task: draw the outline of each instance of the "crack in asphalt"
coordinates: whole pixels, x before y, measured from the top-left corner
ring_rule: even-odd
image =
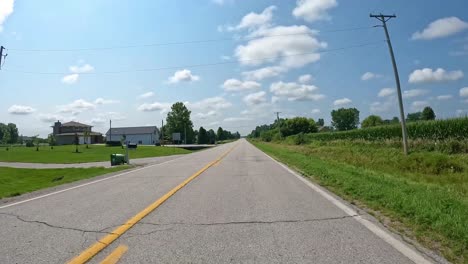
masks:
[[[207,226],[226,225],[230,225],[253,224],[265,224],[288,223],[295,223],[314,222],[327,221],[338,220],[357,217],[363,215],[359,214],[349,215],[337,217],[320,218],[312,219],[287,220],[263,221],[237,221],[225,222],[203,223],[186,223],[182,222],[162,223],[154,223],[141,221],[136,225],[148,225],[161,226],[174,225],[197,226]]]

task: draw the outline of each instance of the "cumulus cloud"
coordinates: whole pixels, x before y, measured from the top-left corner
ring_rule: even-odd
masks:
[[[390,98],[390,99],[383,102],[373,102],[370,106],[370,113],[373,114],[383,113],[387,113],[395,109],[396,109],[397,105],[396,101],[394,99]]]
[[[308,82],[312,81],[313,77],[312,79],[312,75],[308,74],[304,74],[306,75],[302,75],[298,78],[298,82],[303,84],[310,83]]]
[[[16,115],[26,115],[31,114],[37,110],[29,106],[21,105],[15,105],[17,104],[13,105],[9,108],[7,109],[8,113]]]
[[[409,77],[409,83],[429,83],[449,81],[453,81],[461,79],[464,75],[461,70],[451,71],[447,71],[442,68],[439,68],[434,71],[433,69],[429,68],[422,69],[418,69],[412,72]]]
[[[449,17],[445,18],[439,19],[432,22],[421,32],[415,32],[412,36],[412,40],[428,40],[446,37],[450,36],[468,29],[468,22],[463,21],[456,17]]]
[[[190,70],[184,69],[182,70],[176,71],[173,76],[169,77],[169,83],[190,82],[197,81],[201,78],[199,76],[192,74]]]
[[[265,79],[274,77],[279,75],[282,73],[287,71],[287,69],[283,67],[277,66],[267,66],[269,67],[265,67],[257,69],[256,70],[243,72],[242,75],[248,80],[255,80],[257,81]]]
[[[317,101],[325,98],[325,95],[321,94],[317,94],[314,92],[318,91],[318,87],[312,85],[300,84],[293,82],[285,83],[281,81],[279,82],[271,83],[270,90],[275,96],[280,97],[286,98],[290,101],[297,101],[312,100]]]
[[[96,107],[94,104],[83,99],[78,99],[69,104],[65,105],[59,105],[58,108],[60,113],[68,113],[77,114],[84,111],[91,110],[95,109]]]
[[[97,98],[94,102],[94,104],[98,105],[111,104],[119,103],[121,101],[109,99]]]
[[[438,97],[437,95],[437,100],[449,100],[453,98],[453,96],[451,95],[439,95]]]
[[[328,10],[337,6],[338,4],[336,0],[298,0],[296,6],[293,11],[293,15],[297,18],[301,18],[309,22],[312,22],[320,20],[328,20],[331,18],[328,14]]]
[[[383,88],[383,90],[382,88],[378,94],[378,97],[387,97],[392,95],[395,94],[396,90],[393,88]]]
[[[412,98],[422,96],[428,93],[428,91],[427,90],[419,89],[413,89],[409,90],[403,91],[403,98]]]
[[[77,82],[79,78],[79,74],[74,73],[74,74],[67,75],[62,78],[62,82],[68,84],[73,84]]]
[[[238,25],[234,27],[229,27],[228,30],[236,30],[249,29],[251,30],[256,28],[265,26],[269,25],[273,17],[273,12],[276,8],[276,6],[270,6],[266,8],[260,14],[252,12],[248,14],[243,17]]]
[[[465,88],[461,88],[459,91],[460,98],[461,97],[468,97],[468,87],[463,87]]]
[[[266,63],[278,63],[278,66],[285,68],[285,70],[292,68],[298,68],[316,61],[320,60],[320,54],[315,52],[327,47],[327,43],[319,41],[314,35],[314,32],[304,25],[300,26],[295,25],[291,26],[280,26],[264,28],[259,29],[249,35],[258,38],[250,40],[244,45],[238,45],[235,51],[235,55],[241,64],[253,66],[260,65]],[[285,35],[281,37],[268,37],[274,35]]]
[[[430,104],[426,101],[414,101],[411,105],[412,110],[415,111],[420,111],[425,107],[429,105]]]
[[[261,87],[260,83],[253,81],[241,81],[237,79],[229,79],[224,82],[222,86],[225,91],[230,92],[235,92],[253,90],[258,89]]]
[[[85,64],[81,66],[70,66],[69,68],[70,72],[77,74],[84,73],[88,73],[94,71],[94,67],[89,64]]]
[[[243,98],[243,100],[246,104],[250,106],[255,105],[266,103],[267,99],[266,98],[266,92],[262,91],[254,93],[248,95]]]
[[[361,80],[366,81],[373,79],[379,78],[383,77],[383,75],[370,72],[368,72],[364,73],[361,77]]]
[[[159,111],[164,112],[169,110],[171,106],[171,104],[167,103],[153,102],[155,103],[145,103],[140,105],[137,109],[138,111],[147,112]]]
[[[219,96],[215,97],[212,97],[204,99],[203,100],[192,103],[188,102],[186,103],[187,107],[191,109],[202,110],[215,110],[217,111],[229,108],[233,105],[232,104],[224,98]]]
[[[144,93],[138,96],[138,97],[143,99],[152,97],[156,94],[153,92],[148,92]]]
[[[213,110],[212,110],[205,113],[196,113],[198,114],[194,115],[200,119],[205,119],[219,115],[218,114],[218,112]]]
[[[353,101],[348,98],[341,98],[343,99],[338,99],[334,101],[333,105],[336,106],[342,106],[347,105],[351,103],[353,103],[351,102]]]
[[[7,17],[13,13],[14,9],[14,0],[2,0],[0,3],[0,32],[4,31],[3,30],[3,24],[7,18]]]

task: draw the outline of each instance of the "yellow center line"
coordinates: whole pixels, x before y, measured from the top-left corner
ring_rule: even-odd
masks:
[[[124,245],[121,245],[118,247],[101,262],[99,263],[102,264],[114,264],[118,262],[119,260],[128,249],[128,247]]]
[[[122,225],[118,227],[85,250],[79,255],[74,258],[67,263],[71,264],[82,264],[88,261],[108,246],[137,223],[157,208],[178,191],[181,189],[191,181],[197,177],[216,163],[220,161],[232,151],[237,145],[237,144],[231,148],[215,160],[209,163],[204,167],[164,195],[144,209],[138,213]]]

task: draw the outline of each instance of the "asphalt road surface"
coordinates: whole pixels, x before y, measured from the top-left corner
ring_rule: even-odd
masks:
[[[98,247],[104,248],[90,259],[89,263],[99,263],[111,255],[121,263],[412,263],[430,263],[425,256],[380,227],[369,218],[318,187],[295,175],[243,139],[235,142],[176,158],[172,160],[90,182],[47,194],[0,205],[0,263],[65,263],[72,260],[81,261],[83,256]],[[165,195],[191,176],[192,180],[171,196]],[[129,219],[139,216],[139,220],[129,226]],[[112,242],[102,239],[114,235]],[[148,210],[149,205],[157,206],[154,211]],[[155,203],[160,197],[167,198]]]

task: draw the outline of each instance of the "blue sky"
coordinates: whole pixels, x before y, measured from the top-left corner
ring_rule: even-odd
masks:
[[[377,20],[368,17],[371,12],[395,13],[398,17],[388,21],[400,73],[406,113],[417,111],[428,105],[433,107],[439,119],[468,114],[468,111],[468,51],[468,4],[465,0],[403,1],[351,0],[245,1],[236,0],[156,1],[99,0],[64,1],[0,0],[0,45],[6,46],[8,56],[0,74],[0,89],[1,93],[0,122],[15,122],[23,135],[47,135],[54,120],[91,123],[97,131],[105,132],[110,118],[115,126],[160,125],[172,103],[179,101],[186,102],[192,113],[195,129],[221,127],[246,135],[257,125],[273,122],[277,110],[284,117],[305,116],[330,122],[330,111],[340,107],[357,107],[361,113],[361,120],[370,114],[378,114],[385,118],[398,116],[393,73],[383,31]]]

